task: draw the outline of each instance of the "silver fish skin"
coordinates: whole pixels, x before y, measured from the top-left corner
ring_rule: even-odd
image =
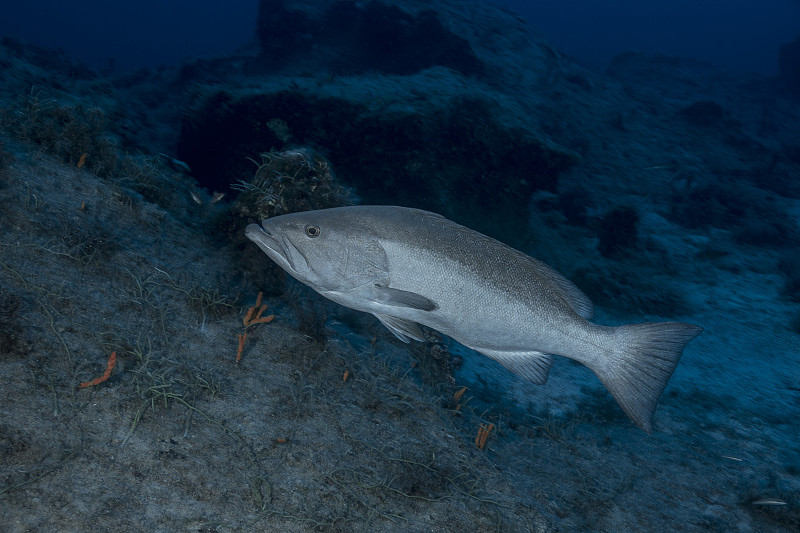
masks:
[[[570,358],[592,369],[633,422],[647,432],[652,432],[652,419],[660,397],[675,368],[686,344],[703,330],[698,326],[676,322],[648,323],[610,327],[591,323],[592,303],[576,286],[544,263],[491,238],[430,212],[397,206],[350,206],[277,216],[246,227],[245,235],[288,273],[326,298],[350,308],[373,314],[402,341],[425,340],[418,323],[437,330],[464,345],[495,360],[513,372],[537,384],[545,384],[554,354]]]

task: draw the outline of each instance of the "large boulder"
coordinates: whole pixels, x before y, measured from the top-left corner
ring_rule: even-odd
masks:
[[[351,74],[369,71],[404,75],[411,74],[432,66],[446,66],[467,75],[481,73],[482,66],[467,40],[447,30],[434,11],[427,9],[414,14],[376,0],[368,2],[340,1],[329,3],[319,12],[295,9],[282,0],[260,0],[256,32],[261,46],[262,67],[271,71],[279,70],[290,62],[322,61],[330,73]]]
[[[795,95],[800,96],[800,35],[793,41],[783,45],[779,49],[779,76],[789,90]]]
[[[313,147],[328,156],[338,177],[348,186],[354,186],[365,202],[401,204],[434,210],[463,220],[467,214],[478,212],[512,221],[524,220],[529,197],[536,190],[555,191],[559,173],[575,162],[575,156],[520,128],[504,124],[491,104],[485,100],[457,97],[438,102],[423,101],[416,106],[391,106],[375,109],[359,98],[319,96],[300,89],[238,94],[222,90],[208,97],[203,105],[185,116],[178,155],[190,164],[198,181],[211,190],[222,189],[239,180],[249,179],[255,169],[251,159],[270,149],[280,150],[299,145]]]

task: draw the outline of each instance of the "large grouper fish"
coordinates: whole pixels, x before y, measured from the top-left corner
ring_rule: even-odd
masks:
[[[686,344],[703,330],[698,326],[676,322],[646,323],[610,327],[591,323],[592,303],[577,287],[549,266],[502,243],[431,212],[397,206],[352,206],[280,215],[246,227],[245,235],[290,275],[328,299],[350,308],[372,314],[403,342],[425,340],[418,324],[426,325],[495,360],[513,372],[539,385],[546,381],[554,354],[570,358],[592,369],[629,417],[643,430],[652,432],[652,420],[657,403],[671,376]]]

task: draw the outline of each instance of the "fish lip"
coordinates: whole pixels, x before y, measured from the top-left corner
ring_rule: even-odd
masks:
[[[288,272],[295,274],[301,274],[308,270],[309,266],[301,253],[284,234],[274,235],[267,229],[261,225],[255,224],[249,224],[245,229],[245,236],[251,240],[266,254],[282,268]]]
[[[284,268],[291,268],[282,244],[267,230],[258,224],[252,223],[245,228],[245,236],[252,241],[265,253],[274,261]]]

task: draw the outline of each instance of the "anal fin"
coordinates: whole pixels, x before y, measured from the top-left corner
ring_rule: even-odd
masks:
[[[380,313],[374,313],[372,314],[397,337],[403,342],[408,343],[412,340],[423,342],[425,340],[422,332],[418,325],[412,321]]]
[[[479,352],[497,361],[507,369],[537,385],[542,385],[546,383],[553,358],[551,354],[536,351],[518,352],[506,352],[480,348],[473,348]]]

